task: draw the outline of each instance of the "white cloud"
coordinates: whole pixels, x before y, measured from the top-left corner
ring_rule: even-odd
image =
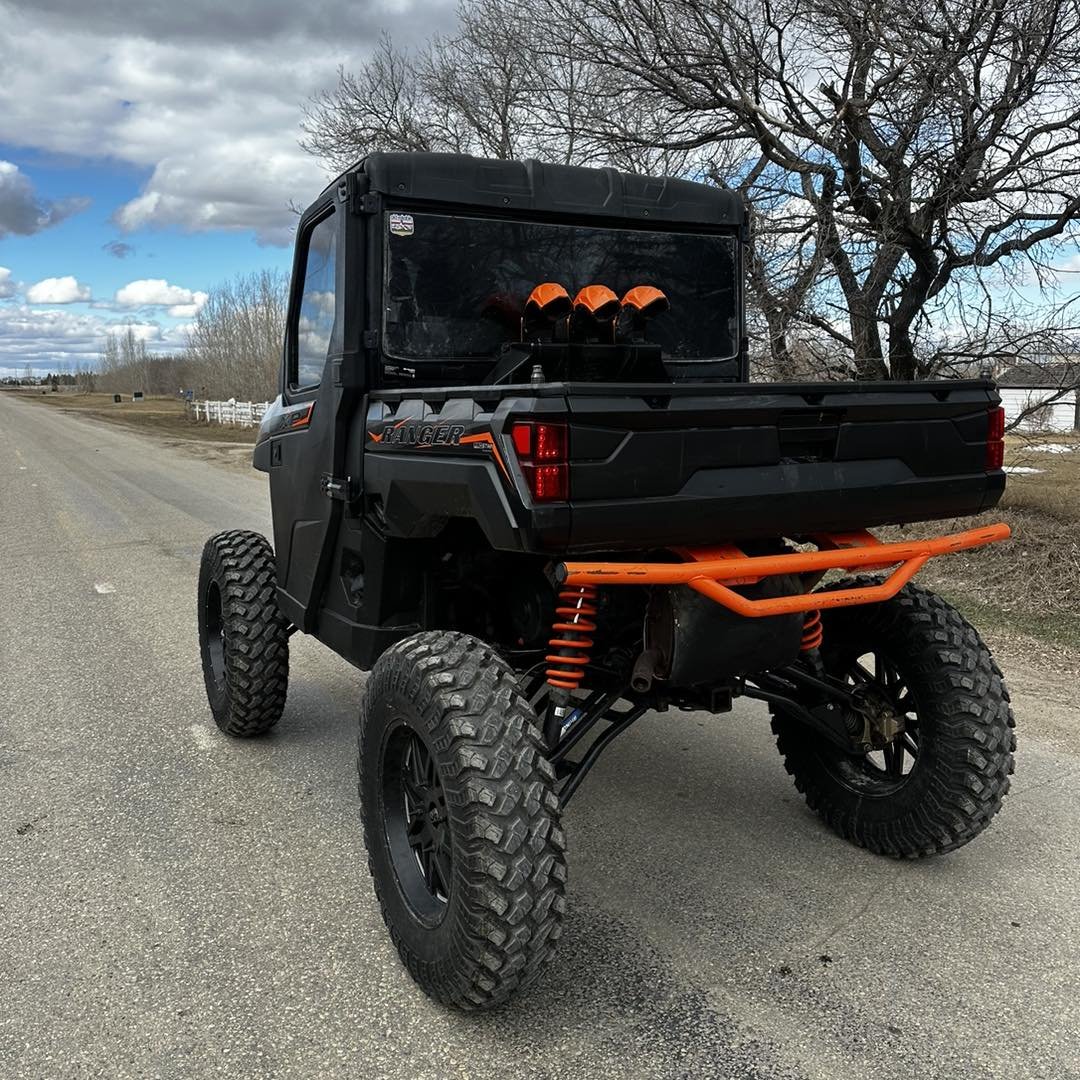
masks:
[[[426,0],[420,19],[417,5],[319,1],[318,11],[284,0],[240,0],[226,9],[212,2],[89,5],[68,0],[27,0],[4,4],[0,28],[0,142],[56,153],[126,162],[150,172],[142,192],[118,209],[115,220],[122,228],[253,229],[262,242],[288,243],[295,219],[289,202],[308,204],[327,182],[327,170],[297,146],[303,103],[313,94],[334,84],[339,63],[354,68],[369,51],[381,30],[388,28],[401,43],[452,24],[454,7],[448,0]]]
[[[126,308],[151,307],[167,307],[169,315],[179,318],[193,318],[206,302],[209,295],[205,292],[192,290],[171,284],[164,279],[142,279],[129,283],[118,290],[115,297],[116,304]]]
[[[37,195],[29,178],[15,164],[0,159],[0,238],[9,235],[29,236],[58,223],[89,205],[89,200],[81,197],[55,201],[42,199]]]
[[[60,277],[46,278],[26,288],[26,299],[32,304],[53,304],[58,305],[89,301],[91,297],[91,287],[81,284],[72,274]]]
[[[168,308],[167,312],[170,317],[190,319],[195,317],[199,312],[205,303],[208,297],[207,293],[201,292],[194,293],[194,300],[190,303],[173,305]]]
[[[145,227],[174,226],[193,231],[253,229],[261,243],[290,244],[296,219],[287,206],[288,198],[306,204],[324,187],[327,177],[315,161],[295,148],[295,140],[251,134],[227,146],[204,148],[199,155],[196,169],[192,156],[171,155],[159,161],[143,193],[116,210],[113,221],[127,233]]]
[[[152,322],[144,323],[127,322],[110,324],[106,331],[110,336],[125,334],[130,331],[136,340],[150,344],[165,337],[159,324]]]
[[[15,295],[16,288],[15,283],[12,278],[12,273],[10,269],[5,267],[0,267],[0,299],[8,299]]]
[[[90,368],[98,362],[107,334],[126,331],[129,324],[138,338],[147,342],[152,351],[166,350],[173,344],[160,325],[152,320],[141,319],[137,321],[110,319],[91,313],[83,313],[62,308],[35,309],[25,305],[0,305],[0,357],[8,368],[21,372],[27,363],[36,371],[56,370],[65,366],[70,369],[79,364]]]

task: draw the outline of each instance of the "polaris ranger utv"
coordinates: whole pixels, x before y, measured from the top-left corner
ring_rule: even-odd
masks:
[[[410,975],[436,1000],[464,1008],[492,1007],[534,980],[559,938],[566,900],[564,810],[604,749],[642,715],[676,708],[725,714],[738,696],[767,702],[782,760],[810,804],[841,837],[888,857],[913,858],[953,850],[979,834],[1000,807],[1013,767],[1013,721],[1001,673],[975,629],[946,602],[910,580],[929,558],[1006,539],[1003,524],[910,542],[880,543],[869,526],[975,514],[995,505],[1004,489],[1002,411],[992,382],[750,384],[741,273],[748,212],[736,194],[695,183],[570,167],[426,154],[373,154],[330,185],[300,219],[279,397],[262,421],[253,464],[269,474],[275,546],[257,534],[225,531],[206,542],[198,588],[198,624],[207,691],[217,725],[232,737],[258,736],[277,722],[286,702],[289,634],[302,630],[369,674],[359,720],[359,792],[369,868],[389,932]]]

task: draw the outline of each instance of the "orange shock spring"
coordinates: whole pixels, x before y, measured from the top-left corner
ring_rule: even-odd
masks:
[[[584,677],[584,669],[589,662],[591,649],[594,644],[593,634],[598,627],[594,619],[597,613],[596,603],[597,589],[591,585],[562,588],[559,594],[549,647],[553,651],[545,657],[550,666],[546,669],[547,683],[553,688],[571,690],[578,688]]]
[[[813,610],[806,614],[802,634],[801,651],[809,651],[817,648],[822,644],[824,633],[820,610]]]

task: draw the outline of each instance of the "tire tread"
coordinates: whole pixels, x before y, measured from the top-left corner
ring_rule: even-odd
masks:
[[[379,750],[367,742],[368,714],[381,695],[395,691],[413,700],[439,753],[443,783],[456,815],[454,881],[466,900],[457,906],[451,959],[437,963],[423,961],[410,947],[387,906],[386,890],[397,886],[381,879],[369,852],[381,841],[378,809],[363,802],[363,822],[369,867],[382,914],[403,964],[426,993],[443,1003],[470,1010],[494,1007],[533,983],[553,952],[561,932],[565,908],[565,837],[559,824],[553,769],[546,758],[535,716],[520,692],[514,673],[489,646],[461,632],[423,632],[396,644],[379,659],[369,679],[360,716],[359,767]]]
[[[890,634],[909,645],[909,656],[932,696],[936,739],[944,752],[936,754],[931,786],[919,804],[898,815],[887,825],[869,822],[860,814],[857,795],[839,802],[832,797],[830,787],[822,781],[822,770],[797,722],[786,719],[778,708],[772,708],[772,726],[786,769],[811,809],[817,812],[834,831],[858,846],[895,858],[917,858],[949,852],[963,846],[985,829],[1000,809],[1014,769],[1015,723],[1001,670],[974,627],[939,595],[910,583],[888,602],[845,609],[831,609],[841,621],[860,617],[871,621],[874,632]],[[827,589],[845,589],[877,584],[876,579],[861,577],[832,583]]]
[[[246,738],[264,733],[278,722],[284,709],[287,694],[289,662],[288,625],[277,604],[277,577],[274,553],[266,538],[255,532],[231,529],[208,538],[203,553],[203,572],[200,578],[200,598],[208,579],[217,580],[221,595],[222,615],[226,638],[224,703],[213,711],[220,730],[233,737]],[[209,683],[211,677],[204,649],[204,673]]]

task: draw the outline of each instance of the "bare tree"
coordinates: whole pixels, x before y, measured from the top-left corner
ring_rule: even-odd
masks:
[[[130,327],[106,336],[97,365],[96,378],[89,371],[79,383],[93,390],[95,383],[102,391],[127,393],[139,388],[152,395],[175,395],[180,389],[195,388],[213,397],[264,400],[275,396],[282,354],[288,290],[288,277],[280,271],[268,270],[238,277],[209,289],[208,301],[195,317],[186,351],[172,354],[153,354]]]
[[[374,150],[457,152],[504,159],[532,157],[571,164],[609,164],[650,172],[675,173],[685,169],[687,154],[644,143],[614,143],[596,134],[601,122],[596,107],[610,96],[610,74],[579,52],[552,54],[544,25],[528,18],[503,0],[469,0],[459,9],[459,24],[455,34],[434,37],[416,51],[400,50],[384,35],[369,60],[354,73],[340,70],[337,85],[311,99],[306,110],[301,145],[334,168],[344,168]],[[622,103],[625,121],[639,131],[647,131],[656,118],[646,115],[631,96]]]
[[[954,373],[1010,350],[1014,325],[1031,321],[1015,286],[1022,274],[1041,278],[1080,209],[1080,0],[648,0],[463,0],[458,31],[407,54],[386,41],[356,76],[342,72],[337,88],[312,102],[305,125],[307,149],[338,166],[375,149],[451,150],[622,167],[705,179],[743,191],[756,211],[748,271],[760,351],[772,372],[905,378]]]
[[[617,75],[618,94],[636,93],[650,106],[671,116],[673,134],[659,145],[680,150],[738,149],[739,166],[722,181],[746,188],[754,203],[765,200],[813,233],[813,248],[843,309],[845,323],[810,313],[810,321],[848,347],[861,374],[907,378],[925,373],[917,341],[935,304],[977,289],[977,281],[993,268],[1006,272],[1017,259],[1041,260],[1080,210],[1080,90],[1075,75],[1080,56],[1080,10],[1074,0],[902,0],[543,0],[555,52],[579,48]],[[641,138],[617,122],[611,136],[622,143]]]
[[[285,326],[288,286],[287,276],[279,271],[266,270],[235,278],[210,290],[208,300],[196,316],[189,335],[188,365],[184,384],[205,387],[211,397],[240,397],[250,399],[265,399],[275,395],[281,359]]]

